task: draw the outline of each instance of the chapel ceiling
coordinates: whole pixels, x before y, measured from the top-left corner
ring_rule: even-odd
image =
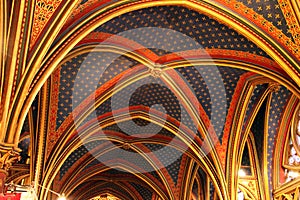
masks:
[[[217,170],[225,171],[227,164],[226,155],[230,138],[230,128],[234,122],[234,115],[243,103],[245,91],[249,91],[243,123],[244,130],[250,124],[254,137],[261,142],[261,133],[259,128],[264,126],[259,119],[264,117],[258,111],[272,84],[279,88],[270,99],[270,112],[277,113],[270,116],[271,142],[268,151],[271,155],[275,147],[274,141],[278,125],[274,122],[279,119],[293,91],[299,91],[294,82],[267,52],[261,49],[256,43],[228,24],[186,6],[171,5],[137,9],[115,17],[96,27],[71,49],[51,75],[48,81],[49,109],[47,113],[46,148],[44,170],[49,171],[47,179],[53,176],[54,188],[67,193],[75,199],[89,199],[105,193],[115,195],[122,199],[180,198],[180,190],[185,181],[184,177],[193,169],[198,176],[206,177],[211,172],[206,171],[199,161],[194,161],[196,145],[204,145],[203,154],[207,155],[205,159]],[[231,1],[235,8],[222,1],[224,5],[236,12],[241,9],[245,12],[242,19],[258,23],[253,16],[263,19],[260,26],[263,31],[266,24],[277,32],[270,37],[287,39],[284,47],[291,53],[299,42],[299,30],[289,6],[283,1],[251,0]],[[34,18],[35,24],[40,23],[33,33],[30,42],[30,48],[34,49],[55,12],[58,12],[64,1],[37,1]],[[67,20],[66,24],[57,36],[52,47],[56,47],[71,29],[94,13],[104,5],[102,1],[94,0],[85,0],[78,4]],[[28,152],[30,138],[24,136],[19,147]],[[215,153],[205,146],[206,136],[214,143]],[[212,180],[206,179],[210,183],[211,193],[215,193]],[[28,133],[28,120],[26,120],[23,133]],[[24,154],[20,163],[25,163],[29,155]],[[270,169],[273,157],[268,157]],[[300,57],[297,52],[290,57]],[[261,148],[262,144],[257,142],[257,149]],[[253,126],[250,119],[256,119]],[[283,34],[278,36],[277,31]]]

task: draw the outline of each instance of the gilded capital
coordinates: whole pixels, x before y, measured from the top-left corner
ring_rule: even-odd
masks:
[[[0,162],[0,171],[8,172],[8,171],[14,162],[19,161],[21,157],[20,158],[19,153],[12,150],[7,150],[9,151],[3,152],[1,153]]]

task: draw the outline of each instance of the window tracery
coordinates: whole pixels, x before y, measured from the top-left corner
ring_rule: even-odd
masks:
[[[283,167],[285,171],[285,182],[289,182],[300,176],[300,110],[298,110],[295,114],[292,121],[290,132],[289,142],[287,146],[285,159],[284,160]]]

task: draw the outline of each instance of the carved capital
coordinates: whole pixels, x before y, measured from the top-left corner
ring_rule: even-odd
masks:
[[[21,156],[20,158],[19,153],[12,150],[7,150],[9,151],[3,152],[1,153],[0,162],[0,171],[7,173],[10,168],[12,165],[14,163],[19,160],[20,160]]]

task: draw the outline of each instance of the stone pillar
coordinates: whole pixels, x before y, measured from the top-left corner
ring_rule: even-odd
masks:
[[[0,163],[0,194],[4,193],[5,187],[5,182],[6,178],[8,175],[9,170],[13,163],[20,159],[19,153],[12,150],[6,150],[8,151],[3,151],[1,152]]]

